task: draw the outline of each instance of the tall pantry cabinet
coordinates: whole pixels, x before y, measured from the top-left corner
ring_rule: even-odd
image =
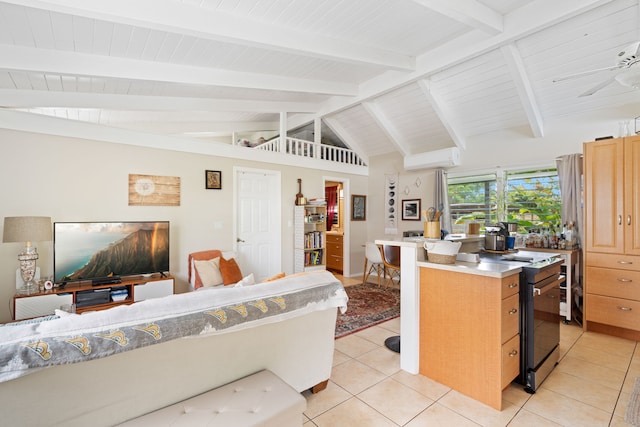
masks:
[[[585,218],[584,224],[585,246],[585,326],[587,330],[597,331],[640,341],[640,135],[585,143],[584,147],[584,200]]]

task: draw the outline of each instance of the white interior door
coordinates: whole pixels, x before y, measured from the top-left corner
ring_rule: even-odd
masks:
[[[234,195],[236,252],[244,274],[254,273],[255,281],[259,282],[281,271],[281,179],[279,171],[251,169],[247,168],[234,168]]]

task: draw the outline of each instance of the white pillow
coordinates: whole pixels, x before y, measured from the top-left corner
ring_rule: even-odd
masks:
[[[251,273],[250,274],[246,276],[240,281],[235,284],[234,287],[238,287],[254,285],[255,283],[254,275],[255,274]]]
[[[208,287],[215,286],[223,284],[223,279],[220,270],[219,266],[220,262],[220,257],[215,258],[210,260],[202,261],[194,260],[194,265],[200,277],[203,287]]]

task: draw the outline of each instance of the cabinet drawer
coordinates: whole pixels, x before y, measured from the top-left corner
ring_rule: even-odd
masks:
[[[503,299],[508,297],[519,292],[519,273],[511,276],[505,277],[501,279],[502,293],[502,297]]]
[[[519,294],[515,294],[502,301],[502,339],[501,341],[503,344],[519,332]]]
[[[587,293],[628,299],[635,300],[640,300],[640,272],[627,270],[598,268],[599,267],[587,267],[586,272],[586,289]]]
[[[640,256],[636,256],[620,254],[610,254],[587,252],[585,257],[586,261],[585,266],[608,268],[627,270],[640,271]]]
[[[520,362],[520,335],[518,334],[511,339],[502,346],[502,389],[506,388],[519,374]]]
[[[619,327],[634,330],[639,330],[640,326],[640,302],[618,298],[587,294],[585,303],[587,309],[586,316],[586,320]]]
[[[343,236],[339,235],[326,234],[326,239],[327,243],[336,243],[341,245],[343,242]]]
[[[332,254],[342,256],[343,252],[343,246],[342,244],[338,244],[327,242],[327,249],[331,255]]]
[[[60,309],[62,305],[69,305],[73,303],[73,295],[70,293],[62,293],[58,294],[41,295],[29,297],[16,297],[14,301],[14,320],[19,320],[43,316],[54,314],[55,309]]]
[[[343,266],[343,258],[340,256],[328,256],[326,262],[326,267],[329,268],[338,270],[342,270]]]

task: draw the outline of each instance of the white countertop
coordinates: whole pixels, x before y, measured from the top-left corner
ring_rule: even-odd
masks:
[[[439,264],[426,261],[423,255],[425,251],[418,251],[417,255],[417,266],[423,268],[430,268],[455,272],[501,278],[522,272],[522,264],[520,265],[513,263],[495,261],[489,262],[481,260],[479,263],[458,261],[453,264]],[[423,244],[426,239],[420,238],[411,238],[403,241],[391,240],[376,240],[376,244],[390,245],[404,247],[411,247],[422,248]],[[535,261],[541,258],[539,251],[536,255],[535,251],[527,251],[528,248],[522,248],[517,253],[518,255],[531,257]],[[557,255],[557,251],[548,251],[556,254],[548,253],[544,255],[545,258],[553,255]],[[477,238],[477,236],[468,236],[471,238]]]
[[[477,263],[457,261],[455,264],[439,264],[426,261],[423,262],[419,261],[417,263],[418,267],[436,269],[462,273],[486,276],[498,278],[508,277],[508,276],[519,273],[522,269],[521,267],[512,265],[493,262],[483,262]]]

